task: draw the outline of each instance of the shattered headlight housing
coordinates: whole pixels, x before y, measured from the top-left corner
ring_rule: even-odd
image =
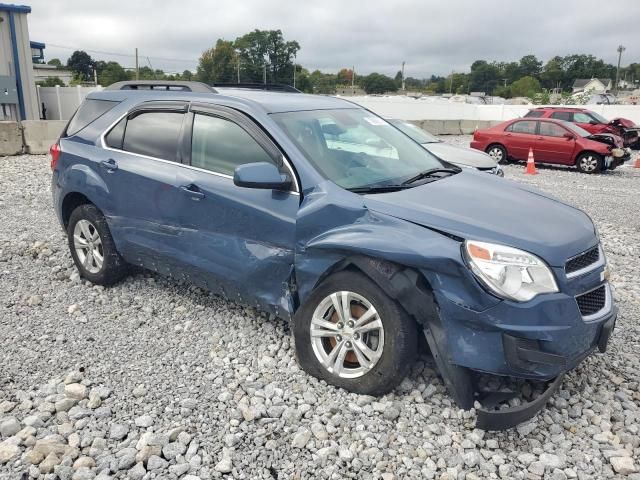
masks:
[[[533,254],[514,248],[502,245],[476,241],[467,240],[464,244],[463,250],[467,261],[475,276],[490,290],[499,297],[520,302],[529,301],[539,294],[559,292],[556,281],[551,270],[543,260]]]

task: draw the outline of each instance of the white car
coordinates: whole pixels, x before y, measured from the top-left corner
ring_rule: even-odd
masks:
[[[486,153],[468,148],[452,145],[442,141],[428,132],[413,124],[404,120],[392,119],[386,120],[392,124],[415,141],[419,143],[432,154],[441,159],[463,168],[470,168],[504,177],[504,172],[500,165],[491,157]]]

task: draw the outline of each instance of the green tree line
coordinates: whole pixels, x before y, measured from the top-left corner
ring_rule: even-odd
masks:
[[[370,95],[396,91],[401,88],[402,74],[398,71],[394,77],[375,72],[361,77],[346,67],[335,73],[311,71],[295,61],[300,48],[299,42],[286,40],[280,30],[256,30],[232,40],[218,39],[213,46],[201,53],[195,74],[187,69],[181,73],[169,73],[146,66],[139,67],[139,79],[196,80],[210,84],[244,82],[293,84],[304,92],[326,94],[335,93],[338,88],[354,84]],[[615,80],[616,67],[590,54],[573,54],[564,56],[555,56],[545,63],[533,55],[525,55],[519,61],[505,62],[477,60],[471,64],[469,72],[453,72],[446,77],[433,75],[429,78],[405,77],[405,89],[429,93],[459,93],[482,92],[507,98],[521,96],[532,97],[543,91],[569,92],[576,78],[605,78]],[[73,71],[76,82],[93,82],[95,70],[99,84],[107,86],[114,82],[136,78],[133,69],[125,69],[118,62],[95,60],[84,51],[74,51],[65,66]],[[633,63],[621,69],[621,78],[640,79],[640,63]],[[62,67],[62,63],[56,58],[48,63]],[[49,79],[42,84],[55,84],[56,79]]]

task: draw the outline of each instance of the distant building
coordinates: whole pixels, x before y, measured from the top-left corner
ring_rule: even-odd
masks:
[[[612,88],[612,80],[603,78],[594,78],[590,79],[576,79],[572,87],[574,93],[584,93],[588,92],[595,93],[604,93],[610,91]]]
[[[32,41],[30,43],[33,65],[33,72],[35,83],[43,81],[51,77],[57,77],[62,81],[61,86],[67,86],[73,79],[73,72],[67,69],[46,64],[45,61],[44,51],[46,47],[44,43]]]
[[[0,3],[0,120],[30,120],[39,118],[39,110],[32,66],[33,62],[33,55],[29,39],[27,16],[32,10],[29,6]]]

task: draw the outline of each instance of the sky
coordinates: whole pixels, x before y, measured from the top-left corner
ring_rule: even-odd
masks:
[[[424,0],[325,0],[318,2],[275,0],[235,0],[226,2],[198,0],[169,1],[165,0],[24,0],[32,9],[29,19],[30,39],[46,43],[45,59],[60,58],[64,62],[74,49],[82,49],[98,60],[114,60],[126,67],[134,67],[133,50],[138,46],[141,64],[171,72],[195,71],[200,54],[219,38],[232,40],[254,29],[281,29],[286,40],[297,40],[301,47],[296,61],[311,71],[318,69],[331,73],[353,65],[359,74],[378,72],[393,76],[405,60],[405,75],[419,78],[468,71],[472,62],[477,59],[513,61],[532,53],[544,62],[553,56],[575,53],[590,53],[612,64],[617,64],[617,47],[621,44],[627,47],[621,64],[640,62],[640,0],[622,0],[609,3],[591,0],[456,0],[435,2]]]

